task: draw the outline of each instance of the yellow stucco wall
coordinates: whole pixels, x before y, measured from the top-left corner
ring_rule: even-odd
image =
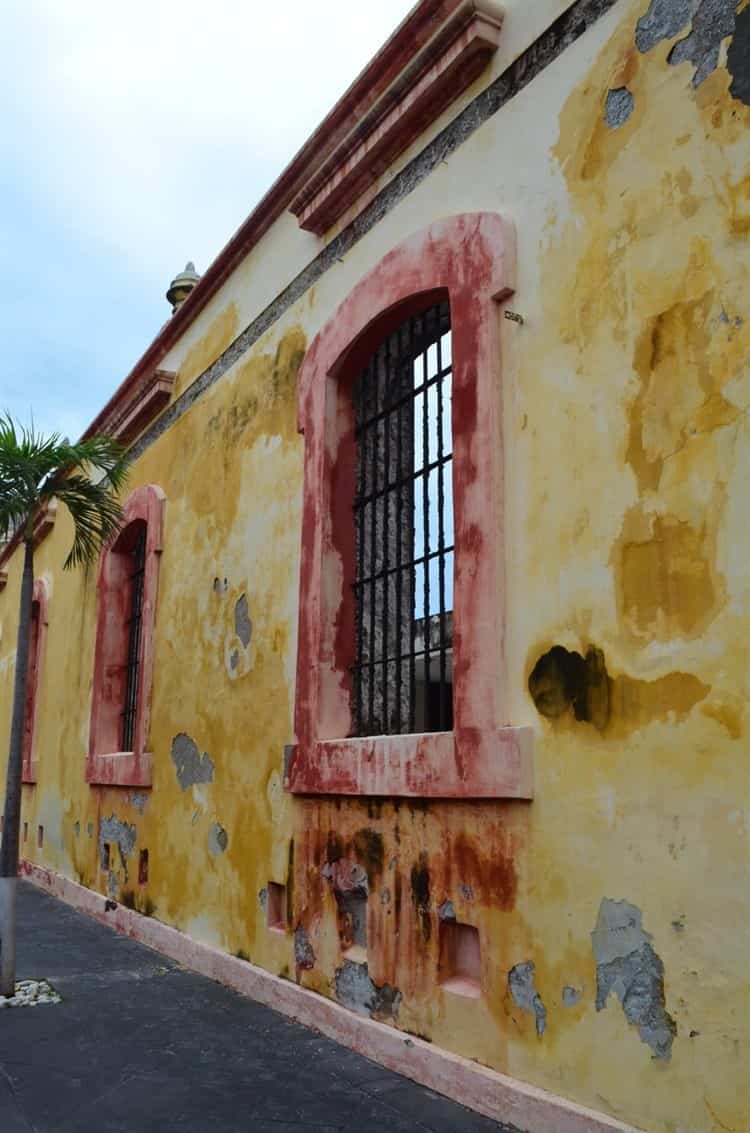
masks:
[[[747,1079],[750,927],[745,911],[750,848],[747,725],[750,533],[747,522],[750,313],[750,109],[730,94],[725,41],[715,71],[693,88],[693,64],[670,65],[668,52],[689,28],[641,53],[634,32],[648,0],[621,0],[365,236],[134,464],[130,486],[158,482],[168,496],[156,628],[151,737],[155,782],[149,792],[91,788],[84,783],[93,652],[95,573],[62,574],[71,529],[64,514],[37,552],[37,573],[50,581],[49,628],[40,695],[39,782],[24,789],[25,855],[280,974],[295,976],[294,938],[267,931],[260,894],[270,880],[288,885],[317,964],[298,978],[332,997],[342,963],[333,894],[320,873],[332,843],[369,871],[369,977],[401,993],[396,1024],[514,1076],[660,1133],[750,1130],[750,1086]],[[518,290],[511,303],[525,323],[502,323],[507,476],[506,556],[511,723],[536,728],[534,802],[469,804],[292,800],[281,788],[283,749],[292,739],[303,440],[295,433],[296,373],[307,345],[355,283],[387,249],[441,215],[478,209],[500,211],[516,224],[519,252]],[[663,967],[664,1009],[677,1028],[669,1060],[657,1059],[614,995],[597,1011],[593,936],[602,900],[633,906]],[[257,248],[169,357],[182,391],[271,299]],[[436,987],[437,907],[446,899],[481,932],[484,997],[464,1001]],[[0,738],[8,735],[20,562],[16,555],[0,603]],[[303,267],[317,243],[285,217],[262,240],[280,287]],[[183,733],[213,764],[213,780],[182,789],[170,751]],[[529,961],[546,1014],[544,1032],[510,994],[508,972]],[[604,119],[607,91],[623,87],[632,93],[632,114],[615,129]],[[522,5],[508,5],[519,44],[538,34],[538,12],[522,27]],[[101,821],[110,842],[122,839],[109,876],[98,865]],[[234,610],[244,594],[253,631],[247,649],[237,635]],[[585,676],[576,707],[563,683],[569,663]],[[137,884],[138,852],[149,849],[149,884]]]

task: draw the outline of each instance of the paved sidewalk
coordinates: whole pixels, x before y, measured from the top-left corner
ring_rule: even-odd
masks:
[[[468,1111],[374,1064],[310,1030],[203,977],[181,969],[165,957],[119,935],[23,882],[19,888],[18,978],[47,978],[64,998],[61,1004],[0,1010],[0,1133],[300,1133],[314,1129],[319,1133],[401,1133],[408,1130],[441,1133],[519,1133]]]

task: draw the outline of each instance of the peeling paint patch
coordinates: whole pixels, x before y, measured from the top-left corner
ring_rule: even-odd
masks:
[[[213,823],[209,831],[208,838],[208,848],[211,855],[217,857],[226,851],[228,844],[228,835],[226,830],[218,823]]]
[[[268,904],[268,889],[265,887],[259,891],[258,896],[259,903],[261,910],[265,913],[267,912]]]
[[[171,750],[171,757],[174,764],[179,785],[183,791],[196,784],[213,782],[214,774],[214,764],[206,751],[201,755],[195,741],[185,733],[180,733],[173,738]]]
[[[645,15],[638,20],[635,36],[636,46],[641,53],[646,53],[663,41],[674,38],[686,25],[697,9],[699,0],[652,0]]]
[[[727,53],[727,68],[732,77],[732,81],[729,90],[732,97],[742,102],[746,105],[750,105],[750,8],[746,7],[736,16],[735,33]]]
[[[247,649],[250,643],[252,632],[252,624],[249,615],[248,602],[247,595],[243,593],[237,601],[235,605],[234,617],[235,621],[235,631],[245,649]]]
[[[536,1034],[541,1037],[546,1029],[547,1011],[535,986],[535,966],[532,960],[516,965],[509,971],[508,978],[509,989],[514,1002],[523,1010],[535,1016]]]
[[[455,920],[456,916],[455,909],[452,900],[445,900],[438,909],[438,915],[441,920]]]
[[[144,814],[145,807],[148,797],[145,793],[133,793],[130,799],[132,805],[140,814]]]
[[[693,63],[695,70],[692,81],[693,87],[697,87],[717,68],[722,40],[734,34],[735,26],[737,0],[702,0],[694,16],[690,34],[673,47],[668,57],[668,61],[672,66],[688,61]]]
[[[105,843],[118,846],[121,858],[124,864],[125,859],[131,856],[135,848],[137,833],[135,825],[123,822],[113,814],[108,818],[104,818],[100,820],[98,841],[100,861],[104,859],[105,854],[104,847]]]
[[[562,1002],[565,1007],[572,1007],[578,1004],[581,998],[582,994],[581,990],[572,986],[568,985],[562,989]]]
[[[87,824],[87,834],[89,838],[92,838],[94,833],[94,825],[92,821]]]
[[[631,903],[604,898],[601,903],[596,926],[592,933],[592,943],[597,969],[596,1010],[601,1011],[605,1007],[610,994],[614,993],[620,1001],[628,1022],[638,1027],[640,1037],[651,1049],[655,1059],[669,1060],[676,1027],[675,1020],[666,1012],[663,963],[650,944],[651,936],[642,929],[642,912]]]
[[[295,964],[298,969],[308,970],[313,968],[315,964],[315,955],[307,933],[305,929],[302,925],[298,925],[294,934],[294,946]]]
[[[356,1013],[365,1016],[393,1020],[397,1017],[402,999],[401,992],[387,984],[379,988],[370,978],[367,965],[347,961],[335,972],[336,997],[341,1004]]]
[[[632,93],[625,87],[610,89],[607,94],[605,108],[605,121],[610,128],[616,129],[625,124],[632,115],[634,107],[634,99]]]
[[[75,836],[78,837],[80,836],[80,832],[81,828],[80,823],[79,821],[75,821],[74,828]]]

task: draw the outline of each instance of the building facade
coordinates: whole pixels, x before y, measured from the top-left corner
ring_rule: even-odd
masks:
[[[664,1133],[750,1130],[748,747],[750,310],[750,5],[724,0],[422,0],[401,25],[198,282],[174,293],[175,313],[88,430],[122,436],[133,456],[123,530],[94,570],[62,572],[72,528],[63,508],[39,518],[21,848],[30,874],[67,897],[92,890],[102,914],[151,941],[168,925],[187,960],[273,989],[280,1005],[384,1060],[400,1042],[403,1070],[523,1127],[524,1104],[557,1129],[634,1127]],[[0,559],[0,737],[9,737],[21,557],[11,542]]]

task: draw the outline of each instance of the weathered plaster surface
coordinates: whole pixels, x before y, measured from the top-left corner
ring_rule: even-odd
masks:
[[[278,239],[290,287],[269,303],[258,257],[230,280],[242,318],[205,347],[204,368],[136,446],[131,485],[161,483],[169,500],[159,586],[151,728],[153,783],[146,806],[127,790],[85,785],[95,600],[92,575],[61,573],[71,527],[63,512],[39,550],[37,568],[55,585],[41,698],[39,782],[24,791],[24,822],[46,825],[42,850],[30,839],[27,856],[145,912],[335,1001],[340,995],[374,1011],[372,987],[397,989],[400,1003],[388,1022],[487,1065],[658,1133],[745,1128],[750,1105],[747,1071],[750,927],[742,916],[750,854],[746,762],[750,588],[747,514],[750,326],[750,122],[747,6],[736,11],[734,34],[717,43],[698,23],[698,5],[663,4],[651,31],[638,21],[657,12],[646,0],[618,0],[576,37],[573,14],[424,150],[413,153],[351,228],[298,255],[286,220],[267,235],[266,257]],[[293,722],[303,449],[295,421],[297,372],[309,342],[383,253],[439,217],[480,209],[510,216],[520,236],[515,308],[525,322],[502,322],[505,476],[508,723],[535,728],[535,800],[530,804],[291,798],[280,789]],[[437,984],[440,917],[447,904],[480,934],[483,995],[469,1001]],[[366,873],[366,975],[349,973],[346,909],[324,868],[345,859]],[[600,964],[590,937],[603,901],[622,897],[641,917],[641,945]],[[0,601],[0,735],[7,734],[20,565],[13,559]],[[270,931],[260,895],[272,881],[290,894],[290,932]],[[608,92],[624,89],[632,95],[631,113],[614,128],[606,118]],[[676,63],[672,52],[697,30],[708,49]],[[101,823],[112,832],[115,870],[100,871]],[[125,880],[114,822],[135,832]],[[533,961],[533,981],[515,976],[516,1002],[508,973]],[[148,883],[137,885],[138,854],[149,851]],[[606,904],[602,958],[615,911]],[[524,4],[506,22],[533,20]],[[202,331],[234,300],[227,293]],[[534,996],[547,1011],[542,1037]],[[693,86],[705,58],[710,72]]]

